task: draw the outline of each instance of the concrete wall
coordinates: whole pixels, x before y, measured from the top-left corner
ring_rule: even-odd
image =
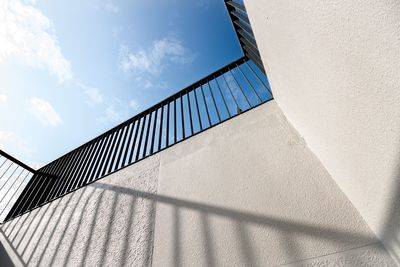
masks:
[[[273,100],[263,105],[162,152],[118,172],[10,222],[1,227],[0,240],[7,253],[17,266],[219,266],[273,266],[287,264],[291,266],[313,266],[324,263],[352,266],[394,266],[393,262],[359,214],[336,185],[319,161],[309,150],[305,143],[287,121]]]
[[[0,230],[0,241],[7,250],[7,253],[16,266],[150,266],[152,257],[155,202],[152,199],[157,187],[159,156],[154,156],[146,160],[133,165],[79,190],[3,225]],[[2,267],[7,267],[8,263],[0,261]]]
[[[319,262],[340,263],[363,263],[345,266],[393,266],[391,260],[378,244],[374,235],[356,210],[336,185],[319,161],[309,150],[304,141],[289,124],[274,101],[272,101],[258,108],[163,152],[161,159],[158,189],[155,232],[153,266],[273,266],[294,263],[290,266],[316,266]],[[320,257],[334,253],[329,260]],[[348,253],[355,248],[361,249]],[[302,263],[298,261],[311,259]]]
[[[312,150],[378,236],[382,238],[395,257],[400,260],[400,162],[400,5],[399,0],[326,1],[318,0],[300,1],[278,0],[245,0],[245,2],[276,101],[289,121],[305,140]]]

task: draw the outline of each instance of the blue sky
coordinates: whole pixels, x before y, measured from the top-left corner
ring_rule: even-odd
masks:
[[[0,0],[0,148],[34,167],[43,165],[152,105],[242,55],[222,0],[136,0],[132,1],[90,0],[85,1],[65,0],[52,1],[48,0],[25,1],[17,0]]]

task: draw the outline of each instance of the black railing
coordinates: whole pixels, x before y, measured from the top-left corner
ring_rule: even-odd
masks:
[[[226,5],[227,10],[232,22],[233,27],[235,31],[242,49],[243,53],[257,65],[259,69],[266,73],[264,67],[259,51],[247,13],[245,6],[241,2],[237,0],[224,0]]]
[[[35,170],[28,166],[1,150],[0,151],[0,222],[2,222],[17,200],[26,184],[29,182],[36,172]]]
[[[233,117],[240,113],[255,107],[271,99],[272,95],[266,77],[253,62],[246,57],[242,57],[218,70],[117,126],[88,142],[39,169],[37,174],[31,179],[18,200],[7,216],[6,221],[44,204],[149,156]],[[42,175],[38,173],[45,173],[51,176]]]

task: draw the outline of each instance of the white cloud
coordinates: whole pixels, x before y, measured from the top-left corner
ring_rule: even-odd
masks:
[[[132,110],[137,111],[140,106],[138,102],[136,100],[132,99],[129,101],[129,105]]]
[[[50,21],[39,9],[34,6],[35,2],[31,0],[31,4],[23,3],[18,0],[2,0],[0,6],[0,63],[10,58],[15,59],[23,64],[35,67],[47,68],[51,75],[56,75],[60,83],[72,78],[71,64],[63,55],[57,39]]]
[[[54,127],[59,125],[63,122],[62,121],[59,115],[55,110],[51,104],[45,100],[37,98],[32,98],[31,100],[30,98],[31,111],[42,124],[48,126],[52,126]]]
[[[104,115],[101,118],[100,116],[100,121],[103,122],[107,123],[112,122],[112,123],[121,122],[121,121],[124,117],[125,113],[115,109],[116,108],[112,105],[110,105],[106,107]]]
[[[100,89],[94,88],[89,88],[84,91],[84,92],[87,96],[89,99],[89,103],[92,104],[99,104],[103,103],[104,100],[103,96],[99,90]]]
[[[110,12],[113,13],[118,13],[119,11],[119,6],[116,5],[113,1],[109,0],[108,0],[105,5],[105,9]]]
[[[7,96],[5,95],[0,95],[0,106],[3,105],[7,104],[8,100]]]
[[[121,46],[120,51],[120,56],[119,65],[122,70],[127,73],[132,72],[138,72],[147,73],[151,75],[156,75],[160,74],[168,63],[172,63],[181,65],[189,63],[193,60],[193,54],[186,48],[182,44],[180,40],[172,37],[167,37],[160,40],[155,40],[147,50],[142,50],[135,52],[131,52],[127,46]]]

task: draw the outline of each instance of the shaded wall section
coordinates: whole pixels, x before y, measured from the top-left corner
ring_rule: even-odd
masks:
[[[340,187],[362,215],[373,230],[384,242],[396,258],[400,260],[400,93],[400,0],[373,1],[330,1],[314,0],[308,1],[244,0],[276,101],[285,115],[304,139]]]
[[[392,266],[393,262],[359,214],[331,178],[319,161],[309,150],[304,141],[286,120],[276,103],[271,101],[263,105],[215,128],[163,152],[161,160],[157,201],[153,266],[273,266],[292,263],[292,266],[300,266],[293,263],[312,258],[314,262],[306,266],[312,266],[326,260],[317,258],[330,254],[335,254],[331,260],[332,264],[356,258],[369,266]]]
[[[96,183],[91,184],[3,225],[0,230],[2,244],[8,248],[7,253],[17,266],[147,266],[151,265],[154,216],[155,203],[150,197],[144,198],[136,192],[141,192],[153,196],[156,192],[159,162],[159,156],[156,155],[109,176]]]

